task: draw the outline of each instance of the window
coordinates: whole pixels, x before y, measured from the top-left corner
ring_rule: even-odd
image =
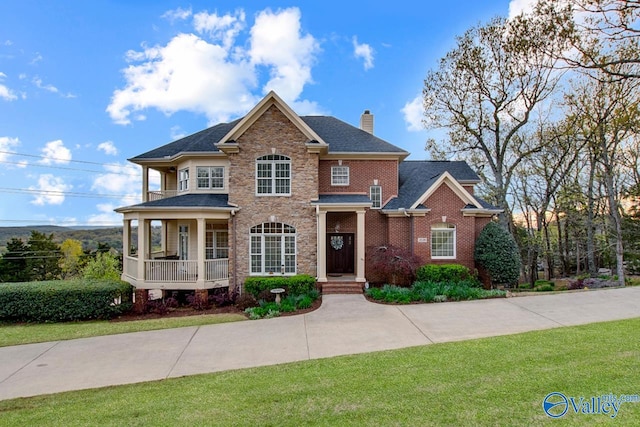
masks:
[[[228,230],[213,230],[211,224],[207,224],[205,253],[206,251],[206,259],[213,259],[228,258],[229,251],[228,242]]]
[[[220,189],[224,188],[224,167],[197,167],[197,189]]]
[[[381,186],[377,185],[374,185],[370,187],[370,198],[372,202],[372,208],[375,209],[380,209],[382,205],[382,191]]]
[[[291,161],[289,157],[278,155],[268,155],[257,158],[256,165],[256,193],[259,195],[290,195],[291,189]]]
[[[178,187],[179,191],[187,191],[189,188],[189,169],[180,169],[178,175]]]
[[[431,258],[450,259],[454,259],[456,256],[456,232],[455,225],[443,223],[431,225]]]
[[[349,186],[349,166],[333,166],[331,169],[331,186]]]
[[[270,274],[274,273],[295,274],[296,270],[296,232],[295,228],[286,224],[278,223],[264,223],[259,225],[252,227],[250,233],[250,252],[251,274]]]
[[[179,242],[178,253],[179,259],[184,260],[188,260],[189,258],[188,252],[189,246],[189,230],[188,226],[184,225],[179,225]]]

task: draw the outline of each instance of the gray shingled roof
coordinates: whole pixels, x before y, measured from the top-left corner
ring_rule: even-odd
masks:
[[[408,209],[426,192],[445,171],[450,173],[457,181],[478,182],[480,181],[479,177],[469,166],[465,161],[404,161],[399,164],[399,193],[397,197],[389,201],[382,209],[391,210],[403,208]]]
[[[404,150],[363,130],[330,116],[302,116],[301,119],[329,145],[329,153],[336,153],[341,152],[358,153],[408,153]]]
[[[232,208],[234,207],[228,204],[228,194],[186,194],[182,195],[146,202],[132,206],[130,207],[176,207],[195,208],[199,207],[222,208]]]
[[[371,199],[366,195],[353,195],[349,194],[345,195],[337,194],[333,194],[329,195],[319,195],[318,202],[312,202],[312,204],[371,204]]]
[[[345,152],[352,153],[387,153],[408,154],[406,151],[367,132],[330,116],[304,116],[300,118],[323,139],[329,146],[329,153],[336,153]],[[219,124],[175,141],[132,158],[131,161],[150,159],[157,159],[170,158],[182,153],[196,153],[209,152],[216,153],[220,151],[215,144],[219,142],[241,119],[232,122]]]

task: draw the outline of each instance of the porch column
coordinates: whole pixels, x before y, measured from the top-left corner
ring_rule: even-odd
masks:
[[[131,220],[126,219],[124,220],[123,221],[123,242],[122,253],[125,258],[130,255],[131,241],[131,235],[130,230],[131,224]]]
[[[318,215],[317,248],[317,282],[327,282],[326,265],[326,221],[327,211],[320,211]]]
[[[356,257],[356,282],[366,282],[365,273],[365,211],[364,210],[360,211],[357,211],[357,233],[356,238],[357,242]]]
[[[148,248],[147,247],[148,237],[147,239],[148,224],[148,220],[144,219],[138,219],[138,260],[137,281],[141,282],[145,280],[145,261],[147,257]]]
[[[196,287],[202,289],[204,288],[206,276],[205,266],[206,252],[205,248],[206,244],[206,222],[204,218],[198,218],[197,221],[197,282]]]
[[[147,166],[143,166],[142,169],[142,202],[147,202],[148,200],[149,182],[148,184],[149,178],[149,169]]]

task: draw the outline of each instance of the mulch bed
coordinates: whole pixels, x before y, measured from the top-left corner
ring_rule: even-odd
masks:
[[[151,313],[137,314],[132,311],[117,317],[110,320],[112,322],[116,322],[153,319],[176,317],[181,317],[202,315],[225,314],[243,314],[245,313],[232,304],[228,306],[220,307],[212,307],[208,309],[201,310],[197,310],[190,307],[181,307],[171,310],[165,314]],[[320,297],[315,300],[310,308],[306,309],[298,310],[294,312],[281,312],[280,317],[304,314],[314,311],[320,307],[323,299]]]

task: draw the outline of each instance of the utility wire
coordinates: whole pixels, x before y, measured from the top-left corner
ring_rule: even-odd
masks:
[[[134,195],[124,195],[102,194],[92,193],[72,192],[52,190],[44,190],[30,189],[18,188],[0,187],[0,192],[8,193],[27,194],[39,194],[57,196],[82,197],[83,198],[101,198],[124,199],[122,198],[131,199],[138,199],[138,196]]]
[[[8,151],[0,150],[0,154],[6,154],[20,156],[50,160],[68,162],[76,163],[97,165],[104,166],[118,167],[122,168],[129,167],[127,164],[123,165],[115,163],[104,163],[96,162],[81,160],[77,160],[60,158],[50,157],[39,155],[28,154]]]
[[[101,171],[86,169],[74,168],[64,167],[62,166],[46,165],[34,163],[30,163],[26,164],[18,162],[6,161],[0,161],[0,163],[7,164],[11,164],[21,166],[32,166],[44,168],[50,168],[55,169],[75,171],[90,172],[98,174],[104,174],[130,176],[134,176],[138,177],[142,175],[140,174],[129,173],[119,172]]]

